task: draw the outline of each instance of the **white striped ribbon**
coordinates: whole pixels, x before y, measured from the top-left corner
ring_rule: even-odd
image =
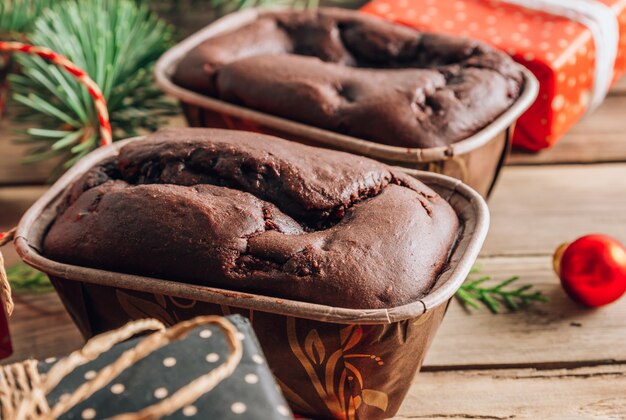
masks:
[[[606,96],[611,85],[618,48],[619,36],[619,26],[616,14],[606,5],[597,0],[502,0],[503,2],[520,6],[529,9],[545,12],[553,15],[560,16],[582,24],[588,28],[592,33],[596,51],[594,75],[594,81],[590,104],[588,110],[593,110],[599,106]]]

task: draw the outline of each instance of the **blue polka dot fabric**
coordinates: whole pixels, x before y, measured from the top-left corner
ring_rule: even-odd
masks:
[[[230,353],[226,338],[218,326],[208,325],[193,330],[184,339],[172,343],[154,352],[123,372],[105,387],[63,415],[61,419],[76,419],[83,420],[108,418],[122,413],[135,412],[159,402],[200,376],[209,372],[224,362]],[[246,419],[281,420],[294,418],[266,363],[258,342],[247,320],[239,315],[226,317],[239,330],[238,337],[243,343],[243,357],[235,372],[193,403],[184,407],[166,418],[171,419]],[[85,381],[93,378],[100,370],[114,361],[125,351],[135,346],[141,338],[136,338],[115,346],[92,362],[78,368],[64,379],[47,397],[51,407],[65,394],[70,394]],[[39,371],[45,373],[57,360],[48,359],[39,364]]]

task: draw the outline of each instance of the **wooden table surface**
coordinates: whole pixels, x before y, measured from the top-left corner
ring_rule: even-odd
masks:
[[[491,229],[479,261],[482,272],[500,280],[516,274],[522,277],[521,282],[533,284],[550,298],[550,303],[536,305],[518,312],[493,315],[485,310],[468,312],[454,300],[429,352],[422,372],[417,377],[397,418],[452,418],[493,419],[526,418],[626,418],[626,298],[598,310],[583,309],[565,296],[551,267],[553,250],[559,244],[591,232],[607,233],[626,244],[626,81],[615,88],[600,109],[580,122],[555,148],[538,155],[514,153],[503,173],[490,203],[492,218]],[[64,354],[80,346],[83,342],[55,294],[15,296],[16,308],[10,324],[16,352],[11,361],[32,357],[39,358]],[[0,186],[0,229],[14,225],[21,214],[45,189],[41,186]],[[46,169],[27,169],[4,152],[0,157],[0,182],[10,174],[14,182],[31,184],[41,180]],[[9,263],[17,260],[12,250],[5,248]],[[0,150],[6,150],[7,142],[0,140]]]

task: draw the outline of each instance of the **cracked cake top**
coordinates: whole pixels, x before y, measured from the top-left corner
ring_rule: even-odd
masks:
[[[458,218],[447,202],[416,179],[376,161],[344,153],[310,147],[259,134],[215,129],[167,129],[122,147],[118,155],[92,168],[69,187],[60,203],[57,216],[44,240],[44,255],[61,262],[303,301],[350,308],[385,308],[413,302],[426,294],[444,269],[460,229]]]
[[[317,11],[261,12],[260,17],[245,26],[208,39],[191,50],[179,63],[172,80],[182,87],[246,107],[344,134],[389,145],[423,148],[448,145],[468,137],[487,125],[513,104],[522,89],[523,77],[514,61],[507,55],[479,41],[419,31],[387,22],[355,11],[322,8]]]

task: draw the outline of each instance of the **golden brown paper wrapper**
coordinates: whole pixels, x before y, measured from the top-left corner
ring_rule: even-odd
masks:
[[[207,287],[65,264],[50,260],[40,254],[41,244],[49,226],[56,216],[56,205],[69,185],[91,167],[115,154],[123,145],[141,139],[130,139],[91,153],[65,174],[25,214],[17,229],[15,243],[18,253],[26,263],[48,274],[70,314],[86,338],[121,326],[131,319],[156,318],[169,325],[201,315],[239,313],[249,318],[270,366],[294,412],[316,418],[367,419],[388,418],[396,413],[416,373],[419,369],[450,300],[469,272],[478,255],[488,228],[488,209],[480,195],[457,180],[436,174],[405,170],[438,192],[455,210],[463,226],[463,231],[444,271],[429,294],[420,300],[394,308],[369,310],[341,308]]]
[[[66,307],[86,338],[121,326],[130,320],[153,317],[169,325],[203,314],[229,315],[237,313],[249,318],[277,382],[294,412],[315,418],[361,419],[376,419],[391,417],[397,412],[424,357],[444,314],[447,305],[442,305],[415,318],[387,324],[337,324],[185,299],[180,299],[165,295],[140,292],[72,281],[51,277],[53,282]]]

